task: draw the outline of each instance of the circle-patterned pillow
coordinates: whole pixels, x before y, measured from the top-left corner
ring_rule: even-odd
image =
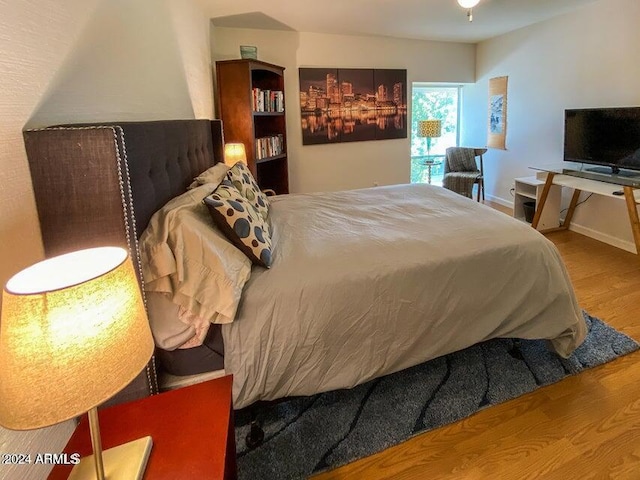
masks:
[[[246,198],[232,185],[227,181],[223,181],[213,193],[204,199],[206,205],[214,222],[227,238],[249,258],[254,263],[269,268],[272,262],[272,256],[270,232],[269,225]]]
[[[227,173],[227,178],[238,191],[249,201],[266,221],[268,214],[269,202],[266,195],[261,191],[249,169],[243,162],[237,162]]]

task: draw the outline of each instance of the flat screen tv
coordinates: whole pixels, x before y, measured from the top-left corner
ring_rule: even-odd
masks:
[[[585,169],[592,172],[625,175],[620,169],[640,170],[640,107],[626,107],[618,108],[565,109],[564,152],[564,160],[597,165],[602,165]],[[631,176],[639,173],[630,172]]]

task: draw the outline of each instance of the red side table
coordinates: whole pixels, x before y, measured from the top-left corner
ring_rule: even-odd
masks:
[[[153,438],[153,445],[145,473],[144,479],[152,480],[209,479],[236,479],[236,458],[233,411],[232,406],[232,377],[231,375],[127,403],[99,410],[99,418],[103,450],[149,435]],[[69,454],[78,452],[83,457],[92,453],[88,421],[85,414],[63,452]],[[49,476],[50,480],[67,479],[73,466],[56,465]]]

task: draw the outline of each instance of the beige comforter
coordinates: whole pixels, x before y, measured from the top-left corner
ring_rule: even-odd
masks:
[[[585,338],[586,329],[562,260],[553,244],[527,225],[483,205],[443,189],[427,185],[404,185],[322,194],[304,194],[273,197],[270,209],[275,259],[270,270],[254,268],[244,290],[235,322],[222,326],[225,346],[225,370],[234,374],[234,407],[240,408],[258,400],[310,394],[352,386],[495,337],[545,338],[560,355],[568,356]]]

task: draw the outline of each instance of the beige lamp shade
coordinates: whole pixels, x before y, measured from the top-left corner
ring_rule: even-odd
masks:
[[[247,165],[247,160],[245,148],[244,144],[240,143],[226,143],[224,151],[224,161],[226,165],[231,166],[235,165],[237,162],[241,162]]]
[[[418,136],[421,137],[433,138],[441,136],[441,120],[432,119],[428,120],[423,120],[418,122]]]
[[[4,288],[0,326],[0,425],[15,430],[35,429],[63,421],[83,413],[107,400],[131,382],[143,369],[153,353],[154,345],[133,265],[126,251],[116,247],[103,247],[79,251],[45,260],[20,272],[10,279]]]

